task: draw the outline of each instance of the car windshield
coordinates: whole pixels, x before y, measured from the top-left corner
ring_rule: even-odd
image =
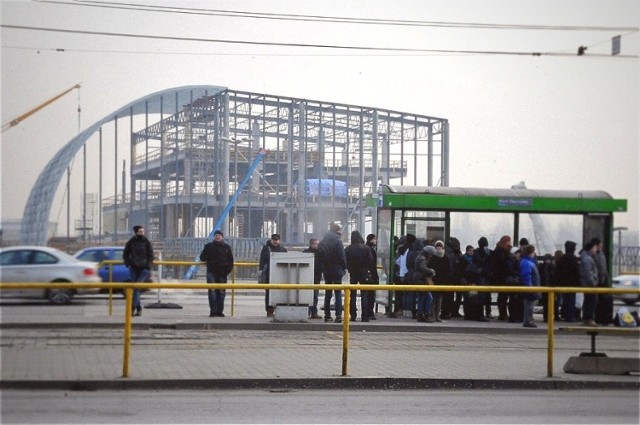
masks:
[[[123,261],[123,248],[112,248],[107,247],[103,248],[90,248],[80,251],[75,254],[75,258],[84,261],[89,261],[99,263],[106,260]]]

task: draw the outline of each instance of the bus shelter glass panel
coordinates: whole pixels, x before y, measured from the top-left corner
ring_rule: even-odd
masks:
[[[394,248],[391,242],[392,234],[391,236],[392,214],[390,209],[378,209],[378,213],[377,218],[378,222],[377,247],[377,252],[378,260],[382,265],[382,269],[380,272],[380,283],[383,284],[389,283],[393,280],[388,276],[393,276],[393,268],[390,262],[391,257],[390,252]],[[390,296],[389,291],[376,291],[376,303],[385,305],[386,306],[390,305]]]

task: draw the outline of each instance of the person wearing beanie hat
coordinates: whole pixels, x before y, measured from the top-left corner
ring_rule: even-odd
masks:
[[[144,227],[136,224],[133,228],[134,235],[126,244],[123,251],[123,260],[125,265],[129,270],[131,278],[131,282],[145,282],[149,279],[154,258],[154,254],[152,244],[146,237]],[[133,289],[133,297],[132,314],[136,316],[141,316],[142,312],[142,308],[140,298],[140,289]]]
[[[527,245],[529,245],[529,243],[528,239],[524,237],[519,240],[519,245],[521,248]]]
[[[232,249],[224,240],[224,236],[221,230],[214,231],[214,240],[205,245],[200,255],[200,260],[206,262],[207,266],[207,270],[206,279],[207,283],[227,283],[228,275],[233,270],[234,260]],[[225,293],[224,289],[207,290],[210,312],[209,317],[225,317],[223,312],[224,308]]]

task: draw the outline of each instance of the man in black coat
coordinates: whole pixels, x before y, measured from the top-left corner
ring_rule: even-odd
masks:
[[[200,260],[207,263],[207,283],[227,283],[227,276],[233,270],[234,259],[231,247],[224,241],[224,236],[221,230],[216,230],[214,234],[214,240],[205,245],[200,255]],[[224,317],[223,309],[224,311],[225,289],[216,289],[214,290],[208,290],[208,294],[210,311],[209,317]]]
[[[324,237],[319,245],[319,255],[322,266],[322,270],[325,281],[325,284],[342,284],[342,280],[346,270],[346,263],[344,246],[341,237],[342,225],[333,222],[330,226],[330,230]],[[332,322],[330,307],[332,297],[335,295],[335,322],[338,323],[342,322],[342,292],[339,290],[325,290],[324,303],[324,322]]]
[[[123,260],[125,265],[129,270],[131,278],[131,282],[145,282],[149,279],[154,257],[152,245],[145,235],[145,230],[143,226],[137,225],[133,227],[134,236],[126,243],[123,253]],[[133,289],[133,314],[140,317],[142,309],[140,299],[140,289]]]
[[[579,267],[578,259],[575,254],[577,243],[572,241],[565,241],[565,253],[560,259],[556,267],[556,274],[555,278],[556,286],[567,287],[576,287],[580,286]],[[574,322],[576,319],[576,311],[575,307],[576,299],[576,293],[564,293],[562,298],[561,317],[567,322]]]
[[[366,245],[364,240],[359,231],[356,230],[351,233],[351,244],[345,248],[345,253],[346,265],[350,275],[350,284],[367,284],[370,275],[373,262],[372,250]],[[368,312],[369,310],[367,296],[361,290],[361,322],[369,322]],[[351,294],[349,311],[351,320],[356,322],[357,314],[356,303],[357,291],[353,290]]]

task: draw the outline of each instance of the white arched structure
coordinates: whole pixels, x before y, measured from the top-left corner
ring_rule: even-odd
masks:
[[[225,90],[226,87],[203,85],[195,85],[168,89],[145,96],[111,113],[101,120],[95,123],[80,133],[61,148],[45,167],[39,176],[31,191],[24,210],[21,229],[21,243],[32,245],[45,245],[47,241],[47,226],[55,193],[67,168],[79,150],[94,133],[99,130],[101,126],[119,117],[150,113],[160,113],[162,109],[169,110],[177,104],[181,105],[189,103],[194,99],[204,96],[211,96]]]

